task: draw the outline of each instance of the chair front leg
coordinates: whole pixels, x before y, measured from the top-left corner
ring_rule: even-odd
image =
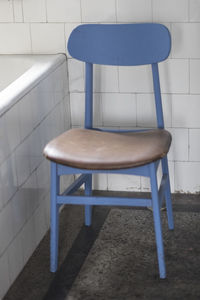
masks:
[[[155,163],[151,163],[150,166],[150,178],[151,186],[152,202],[154,225],[156,240],[157,250],[158,262],[159,268],[160,278],[166,278],[166,271],[164,253],[163,240],[162,235],[162,231],[160,213],[159,198],[158,193],[158,189],[156,172],[156,168]]]
[[[57,174],[57,167],[56,163],[52,162],[51,163],[51,214],[50,235],[50,268],[51,272],[56,272],[58,264],[58,249],[59,229],[58,231],[59,223],[59,206],[57,203],[57,196],[59,193],[59,183],[60,185],[59,177]]]
[[[92,223],[92,205],[85,205],[85,224],[86,226],[90,226]],[[87,177],[87,179],[85,183],[85,194],[86,196],[90,196],[92,193],[92,174],[88,174]]]
[[[174,228],[173,214],[172,207],[171,194],[170,181],[169,176],[168,163],[167,156],[165,156],[162,160],[162,166],[163,174],[166,174],[167,176],[167,182],[165,190],[165,197],[167,212],[168,224],[168,228],[171,230],[175,229]]]

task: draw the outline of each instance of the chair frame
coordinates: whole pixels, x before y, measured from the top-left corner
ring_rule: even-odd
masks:
[[[167,155],[161,159],[151,163],[142,166],[131,168],[116,170],[96,170],[80,169],[62,165],[51,161],[51,240],[50,244],[51,252],[50,270],[53,272],[57,271],[58,263],[59,210],[60,205],[64,204],[85,205],[85,225],[89,227],[92,223],[92,205],[127,206],[152,207],[153,213],[155,235],[156,239],[158,263],[160,278],[166,278],[166,272],[161,221],[160,210],[164,198],[165,198],[167,211],[168,225],[170,230],[174,229],[170,185]],[[92,174],[96,173],[126,174],[142,176],[150,178],[151,190],[151,198],[149,199],[114,197],[103,197],[92,196]],[[93,129],[93,115],[93,63],[85,62],[85,76],[86,80],[85,89],[85,128],[89,129]],[[154,91],[156,107],[157,125],[158,128],[164,128],[163,112],[162,108],[158,63],[151,63],[152,69]],[[65,191],[61,196],[60,192],[60,176],[67,174],[82,174]],[[157,177],[157,171],[160,161],[162,165],[162,177],[160,186],[158,188]],[[85,195],[81,196],[73,195],[84,183],[85,189]],[[123,131],[118,131],[102,129],[97,130],[116,132],[121,132]],[[133,132],[137,130],[124,130],[124,132],[130,131]]]

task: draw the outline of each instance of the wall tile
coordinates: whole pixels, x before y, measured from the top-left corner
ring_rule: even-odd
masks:
[[[46,4],[47,6],[47,18],[48,22],[80,22],[81,20],[80,1],[80,0],[67,1],[63,0],[47,0]]]
[[[38,245],[45,234],[48,228],[47,228],[45,220],[45,203],[46,202],[42,203],[41,204],[36,210],[33,217],[34,218],[35,232],[36,245]]]
[[[0,140],[4,140],[4,143],[0,143],[0,165],[3,162],[8,155],[9,154],[8,151],[9,147],[8,140],[8,135],[4,134],[6,133],[6,119],[4,114],[0,119]]]
[[[112,22],[116,21],[115,2],[115,0],[108,0],[110,1],[104,0],[99,1],[97,0],[81,0],[82,14],[82,21],[85,22]]]
[[[147,0],[117,0],[117,21],[120,22],[151,22],[152,20],[152,14],[151,1]]]
[[[200,74],[200,60],[195,59],[191,59],[190,62],[190,93],[199,94],[200,92],[200,86],[199,82]]]
[[[189,0],[189,21],[192,22],[199,22],[200,20],[200,1],[198,0]]]
[[[95,65],[94,68],[94,91],[97,92],[119,92],[118,72],[118,67],[114,66]]]
[[[200,44],[200,37],[199,33],[200,29],[200,24],[198,23],[175,23],[173,24],[172,25],[172,57],[175,58],[200,58],[200,50],[199,52]]]
[[[8,261],[8,255],[6,251],[0,258],[0,274],[1,278],[0,283],[0,299],[3,299],[11,283],[10,282],[9,276]]]
[[[169,154],[168,156],[169,160],[176,161],[188,161],[189,142],[188,135],[188,129],[178,128],[167,128],[167,129],[172,135],[172,142]]]
[[[108,190],[111,191],[136,191],[140,190],[140,177],[136,176],[127,175],[109,174],[108,175]]]
[[[32,50],[34,54],[40,53],[39,54],[61,53],[65,53],[65,49],[64,30],[64,25],[62,24],[39,24],[34,23],[36,24],[31,24],[32,49]]]
[[[45,0],[23,0],[23,8],[24,18],[24,22],[46,22],[46,5]]]
[[[12,1],[5,0],[1,0],[0,3],[0,22],[13,22],[13,5]]]
[[[23,261],[22,246],[21,235],[19,234],[12,242],[9,246],[8,249],[8,256],[9,270],[9,274],[11,283],[13,283],[20,271],[22,270],[23,266]]]
[[[93,189],[96,190],[107,190],[108,188],[108,183],[107,174],[94,174],[93,177]]]
[[[200,176],[200,162],[175,162],[175,191],[178,192],[183,192],[188,193],[186,192],[192,193],[199,192],[200,190],[200,184],[199,180]]]
[[[150,66],[140,66],[138,67],[119,67],[119,88],[120,92],[129,93],[149,93],[153,92],[152,74]]]
[[[84,97],[84,93],[71,93],[70,96],[71,119],[72,126],[74,126],[83,127],[84,125],[85,102]],[[98,94],[94,94],[94,98],[93,102],[94,106],[93,109],[94,115],[93,120],[94,126],[100,126],[102,125],[102,121],[101,102],[100,95]]]
[[[153,20],[157,22],[184,22],[188,21],[188,0],[167,0],[169,1],[161,0],[153,0],[152,4],[153,6]]]
[[[11,241],[14,237],[13,227],[12,220],[12,216],[11,203],[9,202],[0,213],[0,257],[3,252],[8,246]]]
[[[5,115],[6,134],[7,142],[8,140],[8,145],[7,154],[11,153],[17,146],[20,142],[20,137],[19,118],[19,103],[16,103]]]
[[[23,143],[19,145],[15,152],[15,162],[16,166],[17,178],[18,186],[20,186],[25,182],[28,177],[30,173],[30,152],[28,140],[26,139]]]
[[[84,85],[84,63],[74,59],[69,59],[68,61],[69,79],[69,88],[70,92],[83,92],[85,88]]]
[[[157,126],[156,115],[155,102],[154,95],[152,94],[138,94],[137,97],[137,126],[142,127],[155,127]],[[167,127],[171,127],[171,96],[169,95],[162,95],[162,101],[163,111],[165,126]]]
[[[39,205],[38,185],[37,183],[36,172],[36,171],[31,174],[31,175],[23,186],[23,188],[22,186],[24,196],[26,203],[26,219],[28,220],[33,214],[36,209]]]
[[[132,126],[136,125],[136,99],[135,95],[131,94],[123,94],[107,93],[103,93],[102,96],[102,108],[103,126]]]
[[[19,118],[20,132],[20,136],[22,142],[26,136],[27,137],[30,134],[33,129],[33,119],[31,107],[31,102],[33,101],[32,96],[31,98],[29,94],[25,95],[18,104],[19,111],[18,120]]]
[[[16,191],[17,189],[17,183],[16,168],[15,161],[13,153],[12,155],[8,157],[0,167],[0,196],[1,194],[0,201],[0,210],[2,206],[4,203],[4,205],[9,201]]]
[[[0,48],[0,53],[3,54],[30,54],[31,52],[31,42],[30,35],[29,24],[23,24],[19,23],[11,24],[0,23],[0,41],[1,39]]]
[[[159,64],[160,78],[160,84],[162,93],[185,93],[185,94],[189,92],[189,64],[188,60],[184,59],[185,60],[179,59],[169,59],[164,62]]]
[[[24,225],[26,221],[27,217],[27,212],[26,191],[23,186],[14,196],[11,201],[12,213],[12,218],[14,235],[17,235]]]
[[[23,0],[13,0],[13,4],[14,20],[16,22],[20,22],[18,23],[24,22],[23,10],[22,3]]]
[[[200,126],[200,120],[199,116],[200,106],[199,96],[195,95],[173,95],[172,98],[172,127],[193,128],[199,128]]]
[[[189,129],[189,143],[190,141],[189,147],[189,161],[200,161],[200,130],[199,128],[197,129]]]
[[[35,229],[34,217],[32,216],[23,228],[21,233],[22,239],[22,244],[23,260],[23,264],[27,264],[26,263],[33,252],[36,246],[36,242]]]

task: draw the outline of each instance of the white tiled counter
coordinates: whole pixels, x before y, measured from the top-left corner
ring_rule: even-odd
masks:
[[[0,121],[0,279],[0,299],[4,295],[23,267],[46,232],[49,227],[49,163],[43,156],[42,152],[46,143],[53,138],[70,127],[70,117],[68,83],[66,58],[65,55],[49,56],[50,63],[46,63],[50,66],[45,69],[44,73],[39,76],[40,81],[36,80],[30,84],[29,89],[26,87],[25,96],[21,88],[21,93],[18,98],[12,97],[12,101],[7,101],[7,105],[2,106]]]

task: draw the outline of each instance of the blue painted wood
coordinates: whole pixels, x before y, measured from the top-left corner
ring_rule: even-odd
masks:
[[[168,161],[167,156],[162,159],[162,166],[163,174],[166,174],[167,178],[167,182],[165,192],[165,198],[167,210],[168,224],[169,229],[172,230],[174,229],[173,213],[172,208],[171,194],[170,181],[169,176]]]
[[[163,196],[165,197],[167,209],[168,221],[168,225],[170,229],[174,229],[172,210],[169,178],[167,157],[162,159],[162,165],[163,175],[159,191],[158,190],[156,173],[160,162],[160,160],[153,163],[138,167],[118,170],[90,170],[74,168],[53,163],[51,165],[51,271],[55,272],[57,268],[58,244],[58,209],[60,205],[65,204],[85,205],[85,223],[88,227],[91,223],[92,211],[92,205],[144,206],[153,208],[154,223],[156,239],[158,258],[160,277],[165,279],[166,275],[160,213]],[[117,24],[113,25],[92,24],[78,26],[72,33],[69,39],[68,48],[71,55],[77,59],[85,61],[86,65],[85,108],[85,128],[93,129],[93,63],[112,65],[133,65],[152,64],[152,69],[157,119],[158,128],[164,128],[164,124],[162,106],[158,67],[158,63],[168,57],[171,46],[170,34],[165,26],[158,24]],[[146,199],[115,197],[96,197],[92,196],[92,174],[96,173],[128,174],[149,177],[151,182],[152,199]],[[64,195],[59,195],[59,176],[67,174],[79,174],[83,174],[65,191]],[[71,195],[85,182],[85,196],[75,196]],[[95,128],[95,130],[100,130],[112,132],[112,130]],[[130,132],[128,129],[120,132]],[[139,131],[145,131],[149,129],[136,130]],[[135,133],[135,130],[130,131]]]
[[[89,129],[92,128],[93,122],[93,66],[91,63],[87,63],[85,64],[86,74],[85,93],[85,128]]]
[[[58,236],[59,236],[58,232],[59,212],[59,208],[57,204],[57,199],[56,199],[58,192],[57,187],[58,189],[59,183],[59,178],[57,175],[57,167],[56,163],[52,162],[51,163],[51,224],[50,229],[51,227],[51,232],[50,249],[51,247],[50,268],[51,272],[55,272],[57,270],[58,260]]]
[[[114,197],[109,197],[83,196],[75,196],[69,195],[71,196],[58,196],[56,201],[60,204],[68,204],[81,205],[79,204],[88,205],[106,205],[111,206],[115,205],[120,206],[126,206],[151,207],[152,203],[151,199],[135,198]]]
[[[80,178],[78,178],[64,191],[62,195],[63,195],[63,196],[72,194],[78,190],[81,185],[85,183],[87,179],[87,175],[83,175],[85,174],[82,175],[78,177]]]
[[[140,176],[149,177],[149,172],[148,165],[132,168],[111,170],[93,170],[74,168],[58,164],[58,174],[59,176],[67,174],[92,174],[101,173],[124,174],[136,175]],[[159,163],[159,161],[157,161],[156,164],[157,166]]]
[[[158,193],[157,179],[156,172],[155,164],[153,162],[150,166],[150,180],[151,184],[152,202],[153,211],[154,223],[154,227],[155,231],[157,248],[158,262],[159,268],[160,278],[165,278],[166,276],[166,272],[164,255],[164,251],[162,233],[162,229],[160,215],[160,209]]]
[[[90,226],[92,222],[92,205],[85,205],[85,224],[86,226]],[[85,196],[91,196],[92,194],[92,174],[88,174],[87,177],[87,181],[85,183]]]
[[[152,64],[152,73],[153,77],[154,91],[155,100],[156,108],[157,124],[158,128],[164,128],[164,120],[163,115],[162,102],[161,98],[160,83],[159,78],[158,65],[159,64],[156,63]]]
[[[168,29],[163,25],[150,23],[142,24],[87,24],[76,27],[71,34],[68,41],[68,50],[71,56],[79,60],[90,63],[110,65],[121,65],[125,66],[136,65],[151,64],[165,60],[169,55],[171,47],[171,38]]]

